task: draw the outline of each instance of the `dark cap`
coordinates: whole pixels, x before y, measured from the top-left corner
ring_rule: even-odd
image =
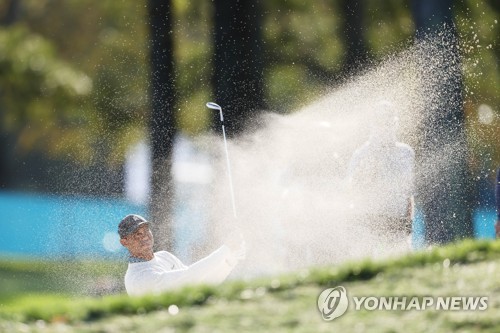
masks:
[[[148,224],[149,223],[146,219],[139,215],[132,214],[125,216],[121,221],[118,226],[118,233],[121,239],[132,233],[136,231],[138,227],[144,224]]]

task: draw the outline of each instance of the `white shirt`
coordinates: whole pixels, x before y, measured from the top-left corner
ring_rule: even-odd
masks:
[[[355,151],[349,165],[348,176],[353,191],[358,198],[362,198],[358,208],[376,214],[398,217],[407,216],[409,199],[414,195],[414,164],[415,154],[412,148],[404,143],[396,142],[389,143],[384,145],[373,141],[369,141]]]
[[[184,265],[177,257],[166,251],[155,252],[152,260],[143,262],[129,263],[125,278],[125,286],[128,294],[132,296],[136,296],[153,293],[154,294],[181,287],[190,284],[214,284],[221,283],[229,274],[235,265],[237,260],[225,244],[208,256],[200,260],[189,266]]]

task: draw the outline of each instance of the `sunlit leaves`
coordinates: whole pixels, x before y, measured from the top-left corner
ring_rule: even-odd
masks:
[[[31,32],[23,26],[16,26],[0,30],[0,111],[2,129],[11,133],[18,133],[18,148],[27,151],[38,148],[47,148],[60,140],[63,132],[69,130],[84,121],[81,113],[79,104],[92,90],[92,81],[88,76],[57,57],[52,44],[44,38]]]

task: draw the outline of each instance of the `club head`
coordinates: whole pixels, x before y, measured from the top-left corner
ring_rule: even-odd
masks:
[[[207,102],[206,105],[208,108],[216,110],[221,110],[221,107],[217,104],[213,102]]]
[[[206,105],[209,108],[215,110],[219,110],[220,114],[220,118],[223,123],[223,117],[222,108],[217,104],[213,102],[207,102]]]

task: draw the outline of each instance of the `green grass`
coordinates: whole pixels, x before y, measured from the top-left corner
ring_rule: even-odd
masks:
[[[99,261],[63,261],[51,260],[45,261],[23,260],[12,260],[2,259],[0,262],[0,304],[10,301],[12,298],[16,298],[21,294],[35,294],[44,293],[71,295],[79,295],[98,294],[105,291],[99,289],[99,285],[103,284],[105,278],[108,280],[115,281],[117,285],[121,284],[123,271],[126,270],[126,263]]]
[[[499,308],[500,284],[500,242],[480,242],[466,241],[461,243],[416,253],[397,258],[380,261],[365,260],[336,266],[316,268],[291,274],[245,282],[241,281],[228,282],[219,287],[199,286],[157,296],[132,298],[122,295],[99,297],[73,297],[62,295],[27,294],[13,298],[5,299],[0,306],[0,332],[21,330],[35,332],[43,326],[44,332],[56,331],[63,328],[70,332],[119,332],[130,331],[153,332],[162,331],[233,332],[237,329],[241,331],[306,332],[401,332],[496,332],[500,324]],[[398,312],[378,311],[354,311],[351,307],[345,315],[330,322],[323,321],[316,307],[317,296],[323,289],[339,285],[346,287],[350,295],[369,296],[389,296],[393,295],[416,296],[489,296],[489,308],[485,311],[459,311],[439,312],[434,310]],[[177,315],[169,313],[168,308],[174,304],[181,309]]]

